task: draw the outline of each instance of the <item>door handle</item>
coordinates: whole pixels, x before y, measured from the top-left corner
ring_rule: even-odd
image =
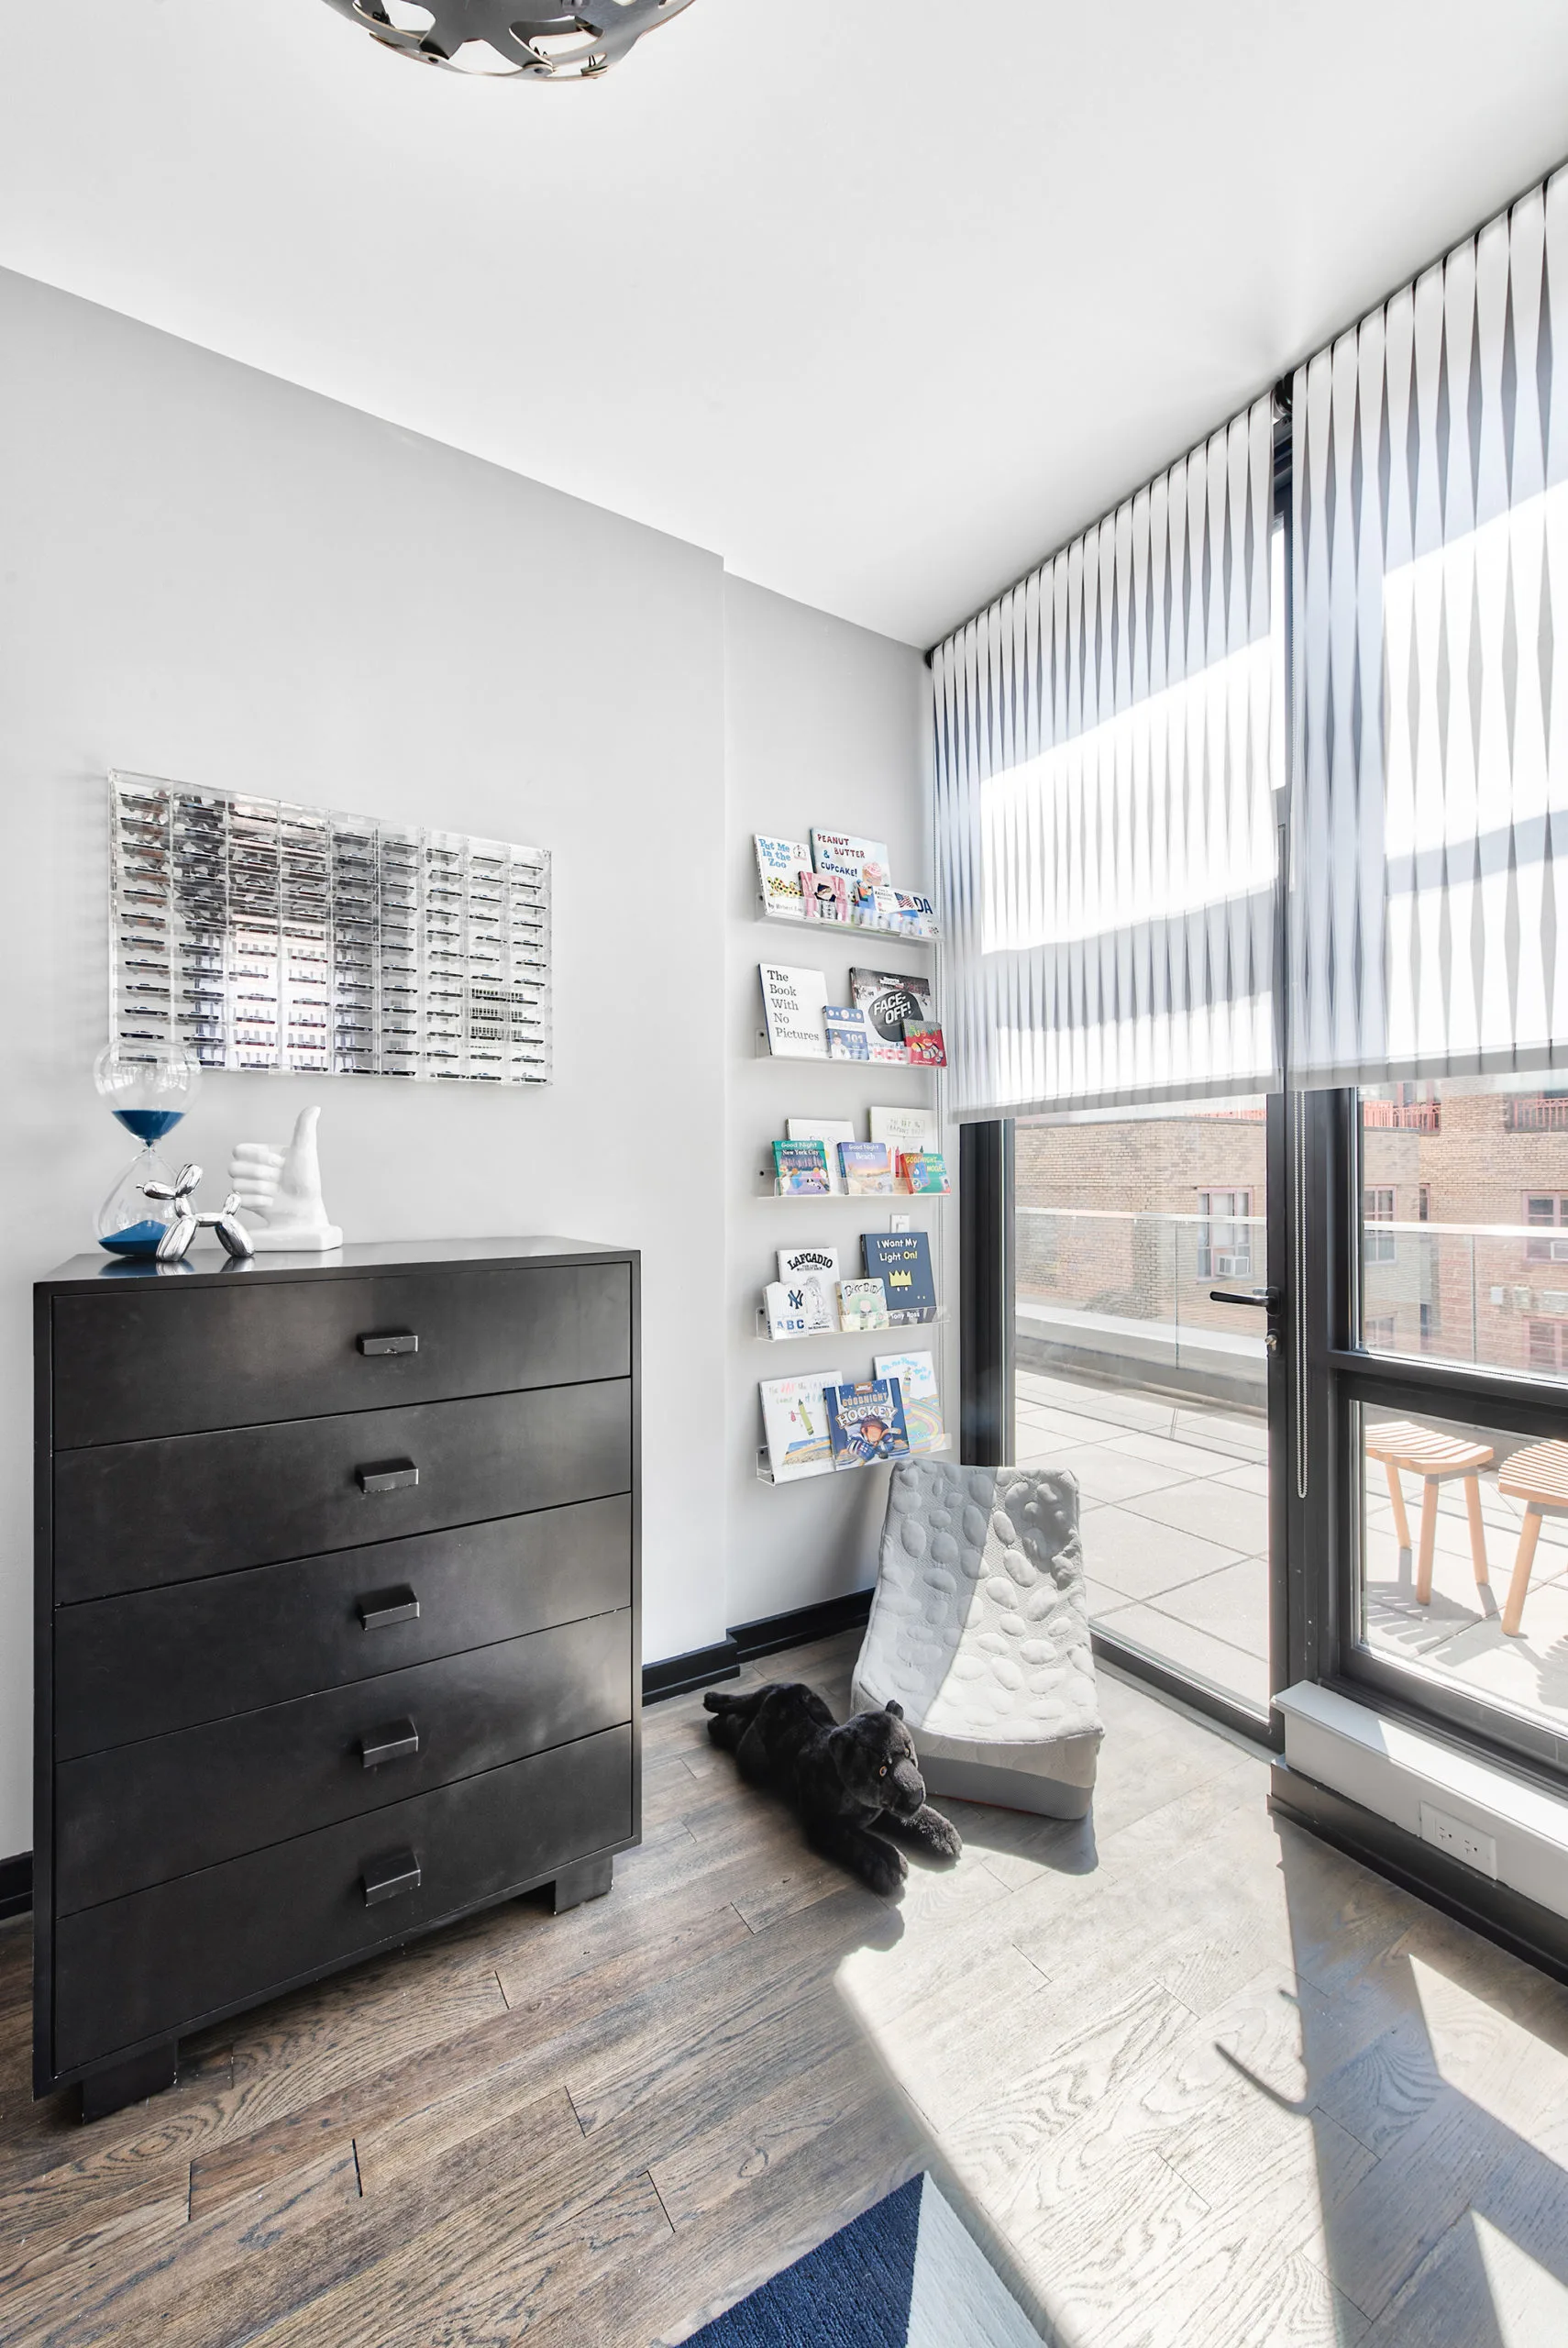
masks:
[[[391,1761],[417,1755],[419,1748],[419,1733],[411,1718],[402,1717],[366,1731],[360,1735],[359,1747],[363,1767],[368,1769],[378,1767]]]
[[[1273,1312],[1279,1309],[1283,1301],[1283,1292],[1275,1287],[1266,1287],[1246,1292],[1236,1292],[1215,1290],[1209,1290],[1209,1301],[1259,1309]]]
[[[363,1628],[367,1631],[420,1618],[420,1602],[415,1592],[407,1585],[399,1585],[381,1591],[365,1595],[357,1600],[357,1609]]]
[[[404,1846],[382,1854],[366,1863],[362,1871],[362,1883],[365,1904],[369,1907],[418,1889],[422,1881],[421,1864],[413,1847]]]
[[[386,1492],[417,1486],[420,1479],[418,1468],[411,1460],[399,1459],[359,1467],[353,1471],[363,1494]]]
[[[419,1351],[419,1336],[414,1332],[400,1331],[359,1335],[356,1342],[360,1354],[366,1357],[411,1355]]]

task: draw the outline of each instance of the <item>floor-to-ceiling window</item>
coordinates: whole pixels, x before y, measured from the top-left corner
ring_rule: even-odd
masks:
[[[1363,1088],[1356,1096],[1355,1135],[1363,1210],[1353,1274],[1361,1351],[1370,1358],[1352,1401],[1349,1423],[1357,1468],[1342,1563],[1348,1669],[1548,1762],[1568,1757],[1568,1092],[1529,1075],[1504,1081],[1470,1079]],[[1420,1378],[1402,1393],[1371,1379]]]

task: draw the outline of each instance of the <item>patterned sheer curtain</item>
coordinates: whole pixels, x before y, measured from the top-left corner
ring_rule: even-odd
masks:
[[[946,945],[944,981],[953,1112],[959,1119],[1130,1104],[1246,1090],[1278,1081],[1275,989],[1276,836],[1273,780],[1273,402],[1261,400],[956,632],[933,652],[938,872]]]
[[[1463,244],[1297,371],[1293,398],[1295,482],[1293,641],[1297,790],[1292,828],[1290,1080],[1313,1085],[1528,1069],[1568,1061],[1568,174],[1560,174]]]

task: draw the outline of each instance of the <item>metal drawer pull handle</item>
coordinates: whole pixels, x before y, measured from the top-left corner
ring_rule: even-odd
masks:
[[[378,1334],[362,1334],[357,1337],[358,1348],[363,1357],[402,1356],[416,1354],[419,1349],[419,1336],[414,1332],[401,1331]]]
[[[369,1908],[421,1888],[422,1873],[419,1858],[412,1847],[404,1846],[382,1854],[366,1863],[361,1875],[365,1903]]]
[[[364,1768],[374,1768],[394,1760],[415,1755],[419,1750],[419,1735],[414,1722],[407,1716],[382,1723],[364,1733],[359,1741]]]
[[[420,1616],[420,1601],[412,1588],[407,1585],[401,1585],[367,1595],[357,1600],[357,1608],[363,1628],[368,1631],[416,1619]]]
[[[357,1468],[354,1473],[363,1493],[385,1492],[418,1486],[420,1469],[411,1461],[403,1459],[388,1461]]]

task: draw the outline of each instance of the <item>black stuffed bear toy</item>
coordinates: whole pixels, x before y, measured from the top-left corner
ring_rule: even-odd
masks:
[[[907,1874],[904,1858],[885,1836],[900,1835],[935,1856],[955,1861],[962,1850],[961,1837],[949,1821],[928,1805],[914,1748],[895,1701],[882,1711],[859,1712],[840,1727],[824,1700],[802,1683],[770,1683],[746,1695],[704,1694],[712,1742],[734,1754],[746,1781],[776,1791],[794,1802],[812,1847],[845,1865],[880,1897],[895,1893]]]

